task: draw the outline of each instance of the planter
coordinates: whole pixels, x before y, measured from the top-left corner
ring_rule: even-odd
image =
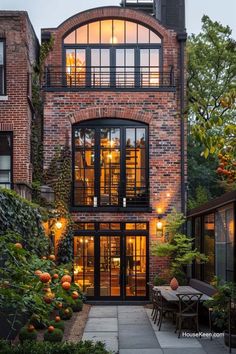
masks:
[[[236,333],[232,334],[231,335],[231,346],[232,348],[236,348]],[[224,334],[224,342],[226,346],[229,346],[229,333],[225,331]]]

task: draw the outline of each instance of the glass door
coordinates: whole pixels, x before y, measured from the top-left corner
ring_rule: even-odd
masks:
[[[126,264],[126,274],[125,279],[126,277],[126,297],[143,297],[147,295],[146,289],[147,285],[147,265],[146,260],[147,262],[146,247],[146,236],[126,236],[126,258],[125,256]]]
[[[121,297],[121,286],[120,282],[121,276],[121,236],[100,236],[100,283],[99,288],[100,292],[100,296]]]

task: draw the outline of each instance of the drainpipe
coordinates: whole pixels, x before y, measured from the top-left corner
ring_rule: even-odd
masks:
[[[187,33],[185,32],[181,32],[183,33],[178,33],[177,38],[180,44],[180,54],[179,58],[180,76],[180,112],[181,126],[180,130],[181,144],[181,211],[185,216],[186,214],[186,195],[185,172],[185,45],[187,38]]]

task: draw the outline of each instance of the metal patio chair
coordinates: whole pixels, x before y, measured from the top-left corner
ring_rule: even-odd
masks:
[[[199,332],[199,306],[200,300],[203,294],[201,293],[195,293],[193,294],[177,294],[177,296],[179,300],[179,309],[177,313],[176,314],[176,328],[175,333],[178,329],[179,330],[178,337],[179,339],[181,334],[183,321],[188,320],[193,320],[195,323],[195,327],[197,332]]]
[[[172,319],[174,324],[174,320],[177,309],[178,309],[175,303],[172,304],[164,299],[161,293],[162,292],[158,290],[154,290],[153,295],[153,310],[154,308],[153,315],[153,319],[155,324],[157,324],[159,332],[161,329],[163,318],[167,313],[172,315]]]

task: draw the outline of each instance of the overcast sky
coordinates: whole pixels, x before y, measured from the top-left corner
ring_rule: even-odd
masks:
[[[107,6],[111,5],[116,6],[120,4],[120,0],[42,0],[0,0],[0,9],[5,10],[26,10],[28,13],[32,23],[39,38],[40,38],[40,29],[46,27],[57,27],[62,22],[69,17],[84,10],[100,6]],[[236,38],[236,0],[186,0],[186,15],[187,29],[188,33],[198,33],[201,28],[201,18],[203,14],[207,14],[211,19],[219,21],[225,25],[229,25],[233,30],[233,37]]]

